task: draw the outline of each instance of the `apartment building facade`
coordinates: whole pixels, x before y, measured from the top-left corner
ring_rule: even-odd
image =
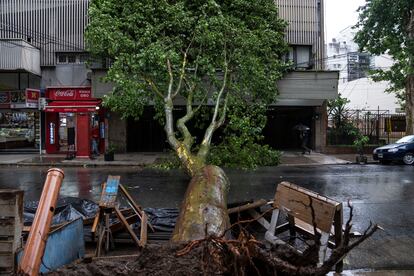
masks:
[[[102,151],[109,142],[116,144],[119,151],[158,151],[166,147],[165,135],[161,127],[153,120],[150,111],[139,121],[120,119],[120,114],[110,112],[101,107],[101,98],[112,90],[112,84],[101,82],[101,77],[105,75],[106,69],[98,66],[90,69],[85,64],[89,54],[85,51],[84,30],[87,25],[89,0],[56,0],[42,1],[20,0],[2,0],[0,6],[0,114],[6,114],[0,118],[0,133],[3,128],[13,129],[16,120],[6,120],[3,126],[1,118],[12,117],[25,112],[32,112],[37,118],[26,124],[36,131],[37,142],[31,146],[36,149],[40,148],[49,153],[67,152],[73,144],[78,156],[89,156],[91,141],[96,138]],[[289,25],[286,31],[286,39],[291,46],[287,59],[291,59],[294,65],[291,72],[278,84],[279,100],[269,109],[269,123],[265,130],[266,142],[276,148],[293,148],[298,145],[292,127],[298,123],[308,124],[312,130],[312,147],[319,150],[325,146],[324,131],[324,121],[326,100],[337,96],[337,72],[323,72],[324,42],[323,0],[275,0],[282,18],[288,21]],[[15,92],[20,92],[22,102],[30,98],[29,91],[37,91],[40,105],[25,108],[13,108],[11,98]]]
[[[338,89],[338,72],[332,71],[324,71],[325,56],[324,43],[324,0],[274,0],[279,9],[279,16],[288,22],[285,38],[290,46],[290,50],[287,58],[293,62],[292,71],[285,76],[278,84],[279,95],[278,100],[269,112],[269,119],[265,132],[266,142],[275,148],[296,149],[299,143],[297,135],[292,129],[298,124],[305,124],[311,128],[311,146],[314,150],[323,151],[326,145],[326,131],[327,121],[326,108],[327,100],[336,98]]]
[[[369,70],[374,68],[375,64],[374,57],[368,53],[360,52],[357,44],[353,41],[356,31],[350,26],[341,31],[336,37],[326,44],[325,68],[328,70],[336,70],[340,72],[340,82],[343,83],[367,77]]]

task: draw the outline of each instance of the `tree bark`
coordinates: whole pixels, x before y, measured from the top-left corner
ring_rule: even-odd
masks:
[[[410,135],[414,133],[414,74],[413,70],[414,64],[414,54],[412,51],[408,51],[408,56],[409,68],[408,75],[406,81],[406,92],[405,90],[406,96],[406,135]],[[409,44],[410,45],[414,44],[414,10],[409,11],[409,19],[407,29]]]
[[[224,235],[226,230],[230,225],[229,217],[227,211],[227,194],[229,187],[229,182],[223,170],[217,166],[207,165],[194,174],[188,187],[180,209],[180,213],[176,223],[172,238],[172,242],[181,242],[202,239],[210,235],[218,237]]]

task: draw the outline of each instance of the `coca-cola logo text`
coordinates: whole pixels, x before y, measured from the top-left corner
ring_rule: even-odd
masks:
[[[91,89],[89,88],[79,88],[76,87],[72,88],[48,88],[47,95],[47,97],[53,100],[84,100],[91,99]]]
[[[56,97],[74,97],[75,93],[75,90],[56,90],[54,93]]]

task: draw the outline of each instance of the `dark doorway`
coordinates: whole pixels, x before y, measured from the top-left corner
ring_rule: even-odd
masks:
[[[170,149],[163,126],[155,118],[155,110],[151,107],[147,107],[138,121],[131,118],[127,119],[127,152],[162,152]],[[196,144],[200,142],[204,134],[204,130],[197,128],[196,125],[197,119],[195,118],[186,124],[194,139]],[[174,120],[174,129],[176,130],[176,123],[177,119],[183,117],[185,114],[185,108],[180,106],[174,108],[173,114]]]
[[[312,147],[313,142],[314,132],[312,121],[314,111],[314,107],[275,107],[269,109],[267,113],[268,115],[268,119],[267,124],[263,131],[264,137],[264,143],[269,145],[273,148],[278,149],[296,149],[300,148],[300,144],[298,132],[294,130],[294,126],[301,123],[311,128],[310,137],[311,135],[310,143]]]
[[[146,108],[143,114],[139,120],[135,120],[132,118],[127,119],[127,152],[161,152],[165,150],[167,146],[166,143],[166,136],[163,128],[155,118],[154,120],[155,113],[154,109],[150,108]]]

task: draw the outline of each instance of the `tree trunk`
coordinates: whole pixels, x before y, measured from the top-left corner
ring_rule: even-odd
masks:
[[[406,135],[410,135],[414,133],[414,74],[410,74],[407,78],[406,83]]]
[[[409,46],[408,55],[408,61],[409,66],[408,75],[406,79],[406,108],[405,106],[406,112],[406,135],[410,135],[414,133],[414,74],[413,70],[414,62],[414,55],[412,50]],[[407,25],[407,30],[409,41],[409,45],[414,43],[414,10],[410,10],[410,18]]]
[[[207,165],[194,174],[188,187],[180,209],[180,213],[176,223],[172,238],[172,242],[178,242],[195,240],[204,238],[211,235],[218,237],[224,235],[226,230],[230,226],[229,217],[227,211],[227,194],[229,187],[229,182],[223,170],[217,166]]]

